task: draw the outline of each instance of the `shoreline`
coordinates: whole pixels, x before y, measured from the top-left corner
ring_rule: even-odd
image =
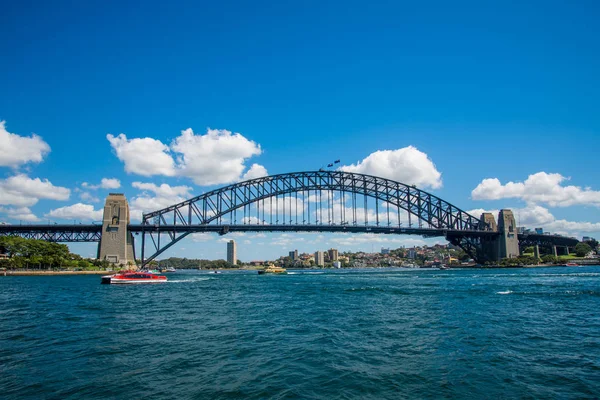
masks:
[[[114,271],[12,271],[9,270],[5,271],[0,271],[0,277],[5,276],[57,276],[80,275],[107,275],[115,273]]]

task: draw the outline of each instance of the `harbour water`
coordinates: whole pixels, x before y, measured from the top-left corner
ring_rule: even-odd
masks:
[[[236,272],[209,274],[198,271],[171,273],[167,284],[130,286],[101,285],[99,276],[0,277],[0,392],[3,399],[44,398],[52,399],[137,398],[244,399],[255,398],[360,399],[441,398],[599,398],[600,392],[600,266],[533,269],[454,270],[380,270],[300,271],[273,276]]]

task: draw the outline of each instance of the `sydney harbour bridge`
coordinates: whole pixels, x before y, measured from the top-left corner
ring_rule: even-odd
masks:
[[[519,256],[519,245],[550,246],[556,255],[556,246],[567,248],[578,244],[576,239],[561,236],[518,234],[514,216],[510,210],[500,210],[497,224],[494,215],[486,214],[476,217],[438,197],[414,186],[379,177],[355,173],[322,170],[272,175],[237,183],[213,190],[190,199],[153,212],[143,214],[141,224],[131,224],[128,205],[124,195],[112,192],[106,199],[102,224],[0,225],[0,235],[13,235],[56,242],[99,242],[98,258],[124,264],[136,260],[134,239],[141,240],[141,264],[145,265],[190,234],[215,232],[224,235],[231,232],[329,232],[351,234],[359,233],[420,235],[426,237],[444,237],[451,243],[461,248],[479,263]]]

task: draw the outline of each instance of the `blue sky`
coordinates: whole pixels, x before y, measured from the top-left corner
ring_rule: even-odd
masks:
[[[108,191],[124,191],[132,204],[148,206],[199,193],[242,178],[255,163],[270,174],[317,169],[337,158],[363,172],[372,172],[365,158],[381,166],[380,174],[399,180],[420,179],[420,186],[466,210],[517,209],[524,222],[571,235],[600,237],[600,185],[596,159],[600,145],[600,27],[598,2],[379,2],[127,2],[24,2],[4,5],[0,34],[0,120],[5,122],[0,131],[0,222],[93,221]],[[332,246],[345,250],[367,250],[424,242],[420,237],[356,237],[353,241],[331,235],[269,235],[265,237],[238,237],[240,259],[272,258],[289,250],[311,251]],[[223,237],[184,241],[170,254],[223,258],[226,246],[209,246]],[[188,153],[177,152],[172,144],[190,127]],[[411,155],[424,154],[429,161],[399,173]],[[229,160],[230,170],[210,172],[198,157],[213,165]],[[72,247],[85,255],[94,254],[91,244]],[[441,187],[432,182],[431,171],[441,173]],[[224,158],[218,159],[206,147],[216,146]],[[143,160],[135,160],[140,148],[147,149]],[[126,135],[112,144],[106,135],[116,138]]]

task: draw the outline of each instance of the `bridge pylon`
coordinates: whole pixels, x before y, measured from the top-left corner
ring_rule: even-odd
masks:
[[[120,193],[110,193],[105,202],[103,217],[102,232],[100,243],[98,249],[98,258],[101,260],[106,260],[114,264],[118,264],[127,265],[133,263],[135,266],[135,260],[134,239],[132,234],[128,229],[130,220],[128,203],[124,195]]]

